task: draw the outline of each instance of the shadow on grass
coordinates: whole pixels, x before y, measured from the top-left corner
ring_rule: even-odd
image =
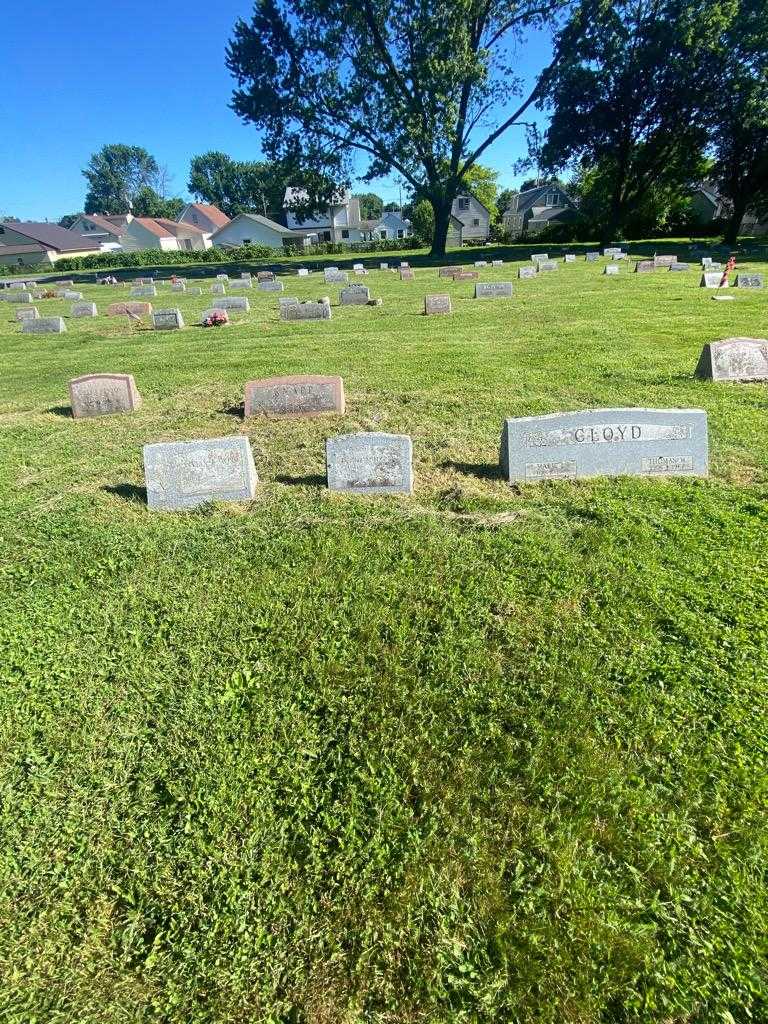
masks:
[[[51,414],[68,418],[72,418],[72,410],[70,406],[55,406],[47,409],[46,412]]]
[[[502,471],[498,465],[483,463],[468,463],[449,460],[439,463],[439,468],[450,469],[467,476],[473,476],[479,479],[496,480],[503,479]]]
[[[310,474],[302,476],[276,475],[275,481],[290,486],[326,486],[326,476],[323,474]]]
[[[116,485],[107,485],[101,488],[104,492],[116,495],[127,501],[139,504],[147,504],[147,492],[145,487],[127,483],[123,483]]]

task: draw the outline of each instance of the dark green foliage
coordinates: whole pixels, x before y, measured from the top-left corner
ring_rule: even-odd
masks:
[[[361,219],[377,220],[382,216],[383,210],[383,202],[381,198],[374,193],[355,193],[352,195],[360,201]]]
[[[252,212],[271,217],[282,210],[285,187],[293,184],[291,167],[277,162],[235,161],[223,152],[210,151],[193,158],[191,162],[188,189],[198,200],[215,205],[230,217],[245,212]]]
[[[104,145],[98,153],[92,155],[83,173],[88,183],[84,207],[86,213],[124,214],[138,193],[147,186],[155,187],[161,175],[161,170],[156,160],[143,147],[118,144]]]
[[[177,220],[187,204],[181,198],[162,198],[151,186],[143,186],[136,194],[133,200],[132,213],[138,217],[162,218]]]
[[[69,229],[82,215],[83,211],[62,216],[58,222],[59,226]]]

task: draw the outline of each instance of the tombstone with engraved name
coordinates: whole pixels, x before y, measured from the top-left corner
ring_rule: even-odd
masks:
[[[151,284],[149,285],[139,285],[130,288],[130,296],[139,298],[142,297],[157,297],[157,292],[155,286]]]
[[[424,315],[443,315],[450,314],[452,311],[450,294],[433,294],[425,296],[424,305]]]
[[[147,502],[150,509],[169,511],[194,508],[211,501],[248,501],[253,499],[258,479],[248,438],[241,435],[203,440],[147,444],[143,449]]]
[[[280,319],[284,321],[325,320],[330,320],[332,316],[330,303],[322,301],[312,301],[280,305]]]
[[[326,284],[337,283],[346,284],[348,281],[348,273],[337,269],[330,269],[326,268],[324,272],[324,280]]]
[[[478,282],[475,286],[475,299],[491,299],[508,298],[512,297],[513,291],[512,282]]]
[[[22,333],[65,333],[67,329],[63,317],[41,317],[39,318],[26,318],[22,323]]]
[[[410,281],[415,279],[414,271],[407,266],[401,266],[399,273],[400,281]]]
[[[71,306],[70,315],[74,318],[93,318],[98,316],[98,312],[96,304],[91,302],[84,302],[80,303],[75,303]]]
[[[531,254],[530,258],[532,262],[537,263],[541,261],[548,261],[549,257],[547,253],[538,253],[536,254]]]
[[[137,317],[147,316],[152,314],[153,308],[150,303],[138,302],[120,302],[109,305],[106,316],[116,316],[127,315]]]
[[[18,322],[23,322],[28,319],[39,319],[39,312],[36,306],[30,305],[23,305],[15,311],[15,320]]]
[[[654,263],[656,267],[670,266],[677,262],[677,255],[654,255]]]
[[[155,330],[174,330],[184,328],[184,321],[181,312],[177,307],[173,309],[155,310],[152,315],[153,326]]]
[[[574,263],[576,260],[576,255],[572,253],[565,253],[563,259],[564,263]]]
[[[506,419],[503,426],[500,455],[501,470],[509,482],[624,475],[654,477],[661,476],[708,476],[708,440],[706,411],[695,409],[602,408],[575,412]]]
[[[132,375],[128,374],[97,373],[79,377],[69,381],[69,393],[73,418],[86,418],[134,411],[140,406],[141,400]]]
[[[641,260],[635,263],[635,273],[646,273],[653,272],[656,268],[656,263],[652,260]]]
[[[271,280],[263,280],[258,282],[258,290],[261,292],[284,292],[284,286],[283,282],[275,279]],[[236,282],[230,282],[230,288],[233,288]]]
[[[274,272],[268,270],[264,270],[257,273],[257,282],[266,281],[271,281],[275,280],[275,276]]]
[[[537,269],[538,273],[545,273],[557,271],[558,265],[556,262],[547,260],[545,261],[539,261],[537,264]]]
[[[737,276],[736,283],[736,287],[741,288],[758,289],[762,289],[764,285],[763,275],[758,273],[746,273],[740,272]]]
[[[585,254],[585,262],[594,262],[599,259],[600,253],[596,251],[590,251]]]
[[[442,267],[438,269],[438,278],[453,278],[457,272],[457,268],[453,267]]]
[[[33,301],[33,294],[27,291],[14,290],[5,297],[8,302],[16,304],[31,304]]]
[[[360,494],[377,494],[412,493],[413,487],[412,458],[412,442],[409,436],[375,432],[350,434],[328,438],[326,442],[326,461],[327,481],[329,489]]]
[[[250,312],[250,307],[249,298],[242,296],[229,296],[216,299],[214,304],[216,308],[228,310],[232,310],[246,312]]]
[[[264,414],[274,417],[316,416],[326,414],[343,415],[345,411],[345,398],[342,377],[307,374],[266,378],[249,381],[245,388],[244,413],[246,417]]]
[[[726,288],[730,286],[727,280],[721,285],[723,278],[723,272],[719,271],[706,271],[701,275],[700,286],[707,289],[718,289],[721,287]]]
[[[521,266],[518,270],[518,275],[519,279],[531,279],[536,277],[536,268],[532,266]]]
[[[624,251],[618,251],[620,252],[615,252],[611,254],[611,261],[621,261],[626,259],[627,255]]]
[[[606,264],[604,268],[604,275],[609,276],[614,276],[619,274],[620,268],[616,264],[612,263],[610,264]]]
[[[676,262],[669,265],[669,272],[684,272],[690,270],[690,264],[686,263]]]
[[[734,337],[711,343],[704,346],[695,371],[695,377],[717,381],[751,382],[768,381],[768,340],[743,337]]]
[[[351,284],[340,291],[340,305],[364,305],[368,303],[370,299],[370,291],[368,287],[360,284]]]

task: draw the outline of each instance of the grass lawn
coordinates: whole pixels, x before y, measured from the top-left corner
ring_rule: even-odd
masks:
[[[519,282],[514,264],[482,271],[483,280],[515,280],[512,300],[475,302],[472,282],[450,282],[423,268],[410,283],[376,270],[366,280],[382,307],[336,307],[338,285],[287,277],[285,295],[334,298],[331,322],[280,323],[275,294],[250,292],[251,311],[229,328],[151,333],[116,319],[68,320],[66,335],[22,335],[10,303],[0,307],[0,1019],[11,1024],[513,1024],[743,1024],[768,1020],[766,858],[766,705],[768,669],[768,385],[717,385],[691,379],[703,343],[730,336],[768,337],[768,292],[733,291],[733,302],[713,302],[695,272],[603,277],[600,265],[580,263]],[[508,486],[496,472],[502,418],[599,406],[700,407],[710,415],[710,479],[607,479]],[[260,481],[255,502],[169,514],[148,511],[143,497],[142,444],[240,433],[250,438]],[[361,498],[327,492],[323,474],[326,435],[380,429],[413,437],[415,489],[411,497]],[[239,413],[246,379],[301,372],[342,375],[348,396],[345,418],[245,422]],[[74,421],[68,414],[67,379],[98,371],[132,372],[144,403],[133,415]],[[211,302],[163,291],[154,308],[179,305],[190,325]],[[420,316],[426,292],[451,293],[451,317]],[[102,312],[126,290],[84,287]],[[69,301],[42,300],[40,315],[67,314]]]

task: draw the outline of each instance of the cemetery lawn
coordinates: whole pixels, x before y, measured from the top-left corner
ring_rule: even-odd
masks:
[[[714,302],[692,272],[603,277],[601,265],[577,263],[536,279],[517,281],[517,264],[482,271],[482,280],[515,281],[512,300],[474,302],[472,282],[438,281],[436,270],[419,269],[410,284],[374,270],[365,281],[383,306],[337,308],[338,286],[286,277],[286,296],[334,298],[331,322],[280,323],[276,294],[247,292],[253,309],[227,328],[151,333],[117,319],[69,320],[63,335],[22,335],[11,304],[0,303],[0,1019],[11,1024],[268,1024],[563,1024],[727,1024],[768,1020],[766,858],[766,697],[768,674],[768,385],[717,385],[691,378],[703,343],[731,336],[768,337],[768,292],[733,291],[734,302]],[[562,481],[509,487],[496,472],[502,418],[599,406],[699,407],[709,413],[711,478]],[[249,437],[260,479],[255,501],[172,514],[147,511],[143,489],[142,444],[234,434]],[[411,497],[363,498],[328,493],[324,485],[324,439],[357,429],[407,433],[413,437],[415,489]],[[342,375],[347,391],[347,416],[297,420],[241,419],[246,379],[304,372]],[[144,404],[132,415],[75,421],[69,416],[68,379],[104,370],[133,373]],[[154,308],[180,307],[190,325],[212,301],[163,291]],[[452,316],[423,317],[424,294],[450,292]],[[85,286],[102,313],[126,291]],[[67,315],[70,302],[41,300],[40,315]]]

